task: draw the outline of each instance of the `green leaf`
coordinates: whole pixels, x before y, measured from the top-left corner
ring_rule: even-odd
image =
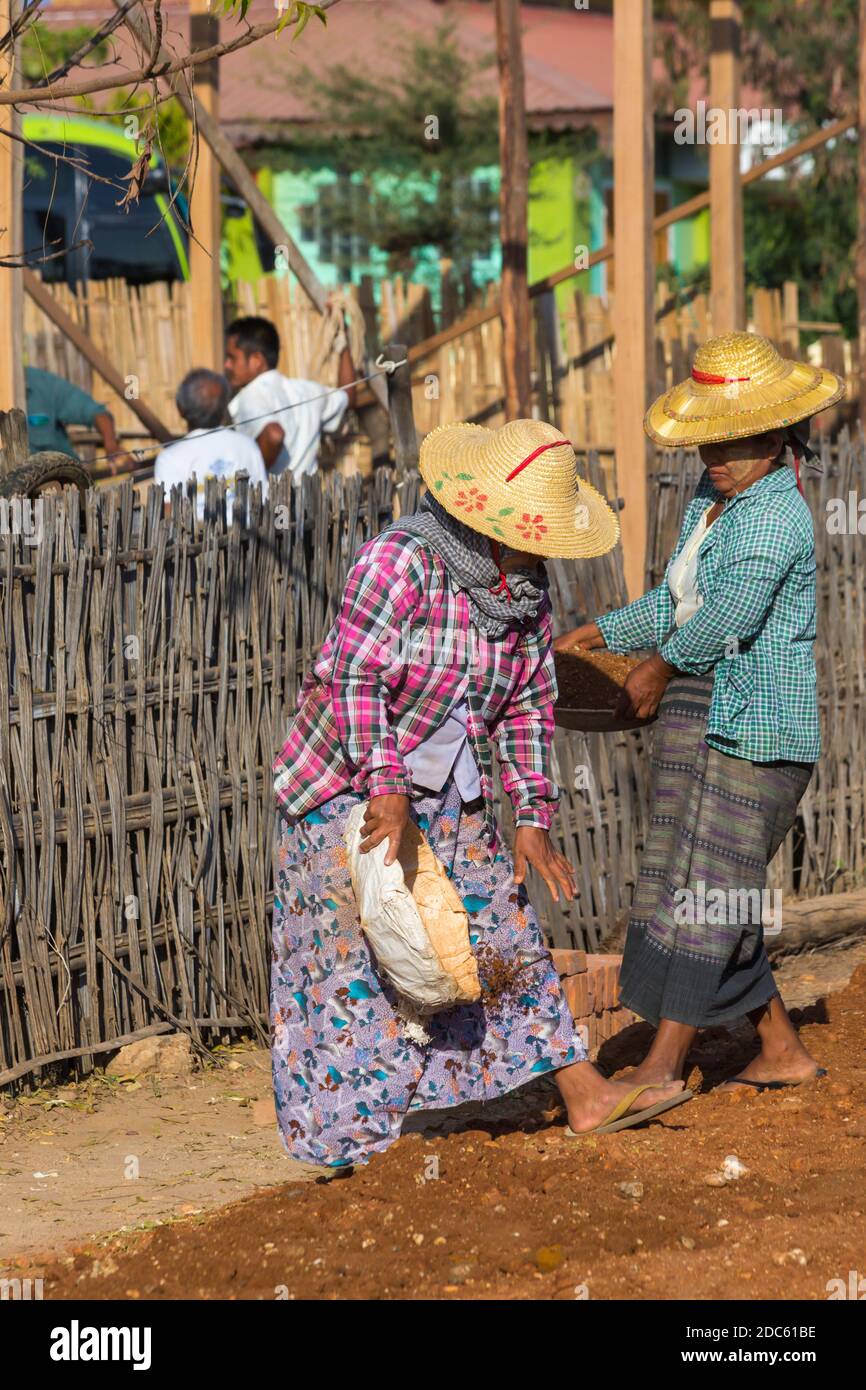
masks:
[[[434,487],[436,491],[440,491],[443,486],[443,480],[440,479],[435,482]]]
[[[493,529],[497,535],[504,537],[504,533],[502,529],[497,525],[493,522]]]
[[[475,475],[465,472],[461,472],[456,475],[458,479],[468,481],[472,481]]]
[[[294,4],[288,4],[280,16],[276,32],[278,36],[286,26],[286,25],[295,20],[296,16],[295,8]]]
[[[498,514],[501,517],[507,516],[513,513],[515,509],[510,507],[507,507],[500,510]]]
[[[321,7],[314,4],[306,3],[302,0],[291,0],[280,18],[276,31],[278,35],[290,23],[294,23],[295,29],[292,42],[296,41],[314,15],[324,24],[327,25],[327,17],[325,12]],[[244,5],[248,5],[249,0],[240,0]]]

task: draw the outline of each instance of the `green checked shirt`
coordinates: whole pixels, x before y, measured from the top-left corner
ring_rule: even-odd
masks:
[[[679,538],[661,584],[635,602],[596,619],[609,649],[618,653],[655,647],[666,661],[685,673],[700,674],[714,670],[715,676],[705,736],[708,743],[731,755],[756,762],[785,761],[812,762],[821,751],[813,644],[816,634],[816,568],[812,516],[789,468],[775,470],[727,502],[720,516],[711,526],[698,554],[697,584],[703,605],[678,629],[674,621],[675,606],[667,582],[670,567],[708,506],[721,499],[705,471],[684,517]]]

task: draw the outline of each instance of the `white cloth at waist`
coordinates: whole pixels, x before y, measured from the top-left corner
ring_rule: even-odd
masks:
[[[478,768],[469,744],[467,732],[468,705],[465,700],[455,706],[447,718],[424,740],[412,751],[403,756],[415,785],[439,792],[452,774],[463,801],[472,801],[479,797],[482,791]]]
[[[675,605],[675,621],[678,628],[683,626],[702,606],[703,598],[697,587],[698,558],[701,546],[708,532],[709,507],[703,514],[678,555],[671,565],[668,575],[668,587]]]

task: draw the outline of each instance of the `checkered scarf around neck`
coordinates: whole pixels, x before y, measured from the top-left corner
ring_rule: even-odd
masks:
[[[542,564],[532,573],[519,571],[504,577],[493,557],[492,541],[448,513],[430,493],[425,493],[416,512],[394,523],[394,527],[428,542],[443,560],[452,583],[467,595],[472,622],[490,638],[501,637],[512,625],[536,618],[548,588],[548,578]]]

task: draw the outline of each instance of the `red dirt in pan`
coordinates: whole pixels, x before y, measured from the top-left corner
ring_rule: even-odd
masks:
[[[486,1108],[414,1117],[418,1129],[348,1178],[310,1184],[285,1184],[213,1213],[61,1258],[44,1269],[46,1298],[429,1298],[823,1299],[855,1270],[866,1276],[866,1051],[866,966],[859,966],[846,989],[803,1011],[798,1020],[803,1038],[830,1075],[803,1088],[777,1093],[705,1093],[643,1129],[577,1141],[566,1138],[562,1111],[549,1079]],[[703,1036],[691,1060],[691,1085],[710,1087],[745,1064],[754,1048],[744,1034],[715,1030]],[[601,1061],[609,1072],[634,1063],[645,1049],[648,1030],[640,1024],[604,1046]]]
[[[558,690],[558,704],[569,708],[606,710],[614,707],[630,673],[640,662],[636,658],[603,650],[588,651],[579,647],[556,653],[556,671]]]

